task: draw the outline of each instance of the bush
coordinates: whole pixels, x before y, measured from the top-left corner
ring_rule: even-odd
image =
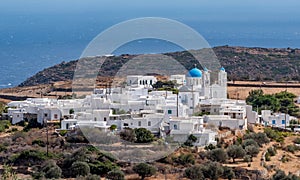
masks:
[[[238,158],[243,158],[245,154],[245,153],[244,149],[240,146],[236,145],[232,145],[228,147],[227,150],[227,154],[231,159],[232,157],[233,162],[235,162],[235,159]]]
[[[227,161],[228,157],[226,152],[221,148],[216,148],[218,149],[214,149],[208,152],[207,154],[207,158],[211,160],[212,161],[222,162],[223,163]]]
[[[245,148],[245,152],[252,157],[258,156],[256,155],[259,153],[259,149],[258,146],[252,145],[247,146]]]
[[[18,131],[18,129],[16,128],[12,128],[11,131],[14,132]]]
[[[89,163],[90,168],[90,172],[93,174],[101,175],[101,176],[105,175],[109,172],[113,170],[118,168],[118,166],[114,164],[109,161],[104,162],[96,161],[97,162]]]
[[[182,165],[193,164],[195,163],[195,159],[193,155],[194,154],[189,153],[187,154],[182,154],[176,158],[175,157],[175,162],[176,162]]]
[[[244,139],[244,140],[251,139],[255,140],[259,146],[263,146],[262,145],[270,142],[269,141],[267,134],[266,136],[266,133],[262,133],[261,132],[257,133],[253,133],[245,134]]]
[[[36,121],[38,120],[36,119],[31,119],[31,121],[30,119],[28,123],[23,129],[23,131],[28,132],[30,129],[35,128],[41,128],[44,126]]]
[[[59,133],[61,136],[65,136],[66,135],[68,131],[66,130],[63,130],[59,131]]]
[[[220,177],[222,176],[224,171],[222,166],[218,163],[214,162],[208,162],[206,163],[205,163],[202,169],[204,177],[207,178],[211,179],[216,180]]]
[[[293,141],[295,144],[300,144],[300,138],[299,137],[297,138]]]
[[[192,147],[193,146],[193,142],[194,144],[197,140],[197,137],[196,137],[192,134],[190,135],[189,136],[185,143],[183,144],[186,146]]]
[[[41,170],[44,174],[44,176],[48,179],[57,179],[61,177],[62,171],[60,167],[54,162],[56,161],[49,161],[45,163],[44,163],[41,168]]]
[[[244,162],[248,162],[248,163],[252,161],[252,156],[248,155],[245,155],[244,158]]]
[[[203,167],[199,165],[195,165],[195,166],[190,167],[185,170],[184,175],[186,177],[192,180],[197,180],[204,179],[204,177],[202,169]]]
[[[125,180],[125,176],[123,172],[120,170],[114,169],[116,170],[113,170],[109,172],[108,173],[107,177],[106,178],[110,180]]]
[[[144,128],[137,128],[139,129],[134,129],[134,133],[136,134],[136,141],[134,142],[139,143],[148,143],[153,141],[154,139],[154,137],[152,133],[150,133],[152,132]]]
[[[17,164],[27,165],[38,164],[45,161],[48,158],[45,152],[36,150],[27,150],[23,151],[19,154],[17,154],[13,157],[11,159],[12,163]],[[52,156],[51,153],[50,156]]]
[[[266,161],[270,161],[271,159],[270,158],[270,154],[271,153],[267,152],[265,154],[265,159]]]
[[[126,141],[133,142],[135,142],[137,140],[136,136],[135,131],[129,128],[127,128],[123,129],[120,133],[121,140],[122,139]]]
[[[23,138],[23,140],[26,136],[26,133],[21,131],[18,131],[14,133],[11,138],[12,138],[13,141],[15,141],[19,138]]]
[[[247,146],[253,145],[258,147],[258,144],[255,140],[251,139],[247,139],[243,141],[242,144],[243,148],[245,148]]]
[[[144,163],[140,163],[138,164],[133,167],[133,171],[135,172],[140,176],[141,176],[142,179],[145,179],[145,177],[149,177],[155,174],[156,174],[156,168],[151,165]]]
[[[46,147],[46,143],[41,140],[37,139],[37,140],[32,141],[32,145],[38,144],[37,145],[42,147]]]
[[[206,148],[203,149],[207,150],[211,150],[216,148],[214,145],[210,144],[204,147]]]
[[[235,174],[233,170],[232,169],[232,168],[225,166],[223,168],[223,176],[222,177],[230,180],[234,178],[235,178]]]
[[[4,144],[0,144],[0,152],[8,150],[7,149],[7,148]]]
[[[86,136],[80,135],[74,135],[66,137],[66,141],[70,143],[88,143],[88,140],[84,137]]]
[[[85,176],[89,174],[90,172],[90,168],[88,164],[85,162],[77,161],[73,163],[71,167],[71,169],[73,177],[81,176]]]
[[[114,125],[114,124],[110,126],[110,130],[113,131],[117,129],[117,125]]]
[[[284,149],[287,151],[292,153],[296,153],[294,152],[299,150],[299,147],[294,145],[289,145]]]
[[[80,148],[75,151],[70,155],[64,158],[64,159],[62,163],[62,167],[67,169],[68,168],[75,162],[77,161],[84,162],[89,162],[90,158],[90,153],[85,147],[81,147],[83,148]]]
[[[269,152],[270,156],[275,156],[276,154],[277,153],[275,148],[274,147],[270,147],[266,150]]]
[[[277,170],[275,174],[272,176],[272,180],[281,180],[286,179],[286,176],[285,172],[281,170]]]

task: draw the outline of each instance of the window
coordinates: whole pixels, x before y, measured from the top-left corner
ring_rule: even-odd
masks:
[[[150,85],[152,85],[152,80],[150,80]]]
[[[174,124],[174,130],[177,130],[178,128],[177,124]]]
[[[107,119],[108,118],[104,117],[104,121],[107,121]]]
[[[122,125],[127,126],[128,126],[128,123],[125,123]]]
[[[58,115],[56,114],[54,114],[54,119],[58,119]]]
[[[44,117],[47,117],[49,115],[46,113],[45,112]]]
[[[172,114],[172,110],[168,110],[168,114]]]
[[[148,121],[148,126],[151,126],[151,121]]]
[[[97,119],[98,118],[94,117],[94,121],[97,121]]]
[[[282,124],[285,124],[285,120],[282,120]]]
[[[276,120],[272,120],[272,124],[275,125],[276,124]]]
[[[141,121],[139,121],[138,124],[138,126],[141,126]]]

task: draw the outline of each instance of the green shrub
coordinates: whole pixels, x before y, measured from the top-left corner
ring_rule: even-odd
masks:
[[[251,139],[252,139],[257,142],[258,145],[261,146],[264,144],[269,143],[269,141],[268,137],[266,133],[258,132],[260,133],[253,133],[245,134],[244,136],[244,140]]]
[[[43,141],[38,139],[33,141],[32,140],[32,145],[35,145],[36,144],[41,147],[46,147],[46,143]]]
[[[152,133],[150,133],[152,132],[144,128],[136,128],[138,129],[134,129],[134,130],[136,137],[136,141],[134,142],[139,143],[148,143],[153,141],[154,139],[154,137]]]
[[[86,149],[88,148],[82,147],[76,150],[70,155],[65,157],[62,163],[62,167],[68,169],[73,163],[77,161],[84,162],[89,162],[91,157],[90,156],[91,152],[90,152]]]
[[[203,169],[202,169],[204,177],[209,179],[216,180],[221,176],[223,175],[224,170],[222,166],[218,163],[217,162],[213,162],[209,161],[210,162],[206,162],[203,166]]]
[[[267,152],[265,154],[265,159],[266,161],[270,161],[271,159],[270,158],[270,154],[271,153]]]
[[[80,135],[74,135],[66,137],[66,141],[70,143],[88,143],[88,140],[84,137],[86,136]]]
[[[247,146],[253,145],[258,147],[258,144],[255,140],[251,139],[247,139],[243,141],[242,144],[243,148],[245,148]]]
[[[7,149],[7,147],[5,145],[1,144],[0,145],[0,152],[8,150]]]
[[[177,159],[176,157],[174,161],[182,165],[193,164],[195,163],[195,159],[193,155],[194,154],[189,153],[187,154],[182,154],[177,157]]]
[[[297,138],[293,141],[295,144],[300,144],[300,138],[299,137]]]
[[[216,148],[214,145],[210,144],[204,147],[206,148],[203,149],[207,150],[211,150]]]
[[[252,157],[256,157],[259,152],[259,147],[254,145],[250,145],[245,147],[245,152]]]
[[[31,119],[31,121],[30,119],[28,123],[23,129],[23,131],[28,132],[30,129],[35,128],[41,128],[44,126],[36,121],[38,120],[36,119]]]
[[[227,179],[230,180],[235,178],[235,173],[232,168],[225,166],[223,168],[223,173],[222,177]]]
[[[15,141],[19,138],[25,138],[27,134],[26,133],[21,131],[18,131],[14,133],[11,138],[12,138],[13,141]]]
[[[136,135],[134,130],[129,128],[124,128],[120,133],[120,138],[123,140],[131,142],[135,142],[137,139]]]
[[[184,173],[184,176],[192,180],[197,180],[204,179],[204,177],[202,169],[203,167],[200,165],[196,165],[188,168],[187,167]]]
[[[21,121],[15,124],[19,126],[25,127],[26,125],[25,121]]]
[[[228,157],[226,152],[221,148],[217,148],[215,149],[214,149],[210,151],[207,152],[207,158],[211,160],[212,161],[222,162],[223,163],[227,161]]]
[[[116,170],[113,170],[109,172],[108,173],[106,177],[107,179],[112,180],[125,180],[125,176],[123,172],[120,170],[114,169]]]
[[[245,150],[241,147],[243,146],[236,145],[232,145],[227,148],[227,153],[228,157],[232,158],[233,162],[235,162],[235,159],[238,158],[243,158],[245,154]]]
[[[14,132],[18,131],[18,129],[16,128],[12,128],[11,131]]]
[[[17,154],[11,158],[12,163],[17,164],[27,165],[38,164],[45,161],[48,158],[45,152],[36,150],[26,150],[24,151],[23,151],[19,154]],[[48,154],[51,155],[48,157],[53,157],[53,155],[52,154]]]
[[[96,161],[97,162],[89,163],[90,168],[90,172],[93,174],[101,175],[105,175],[109,172],[115,169],[116,169],[120,168],[118,166],[114,164],[109,161],[104,162]]]
[[[44,174],[44,176],[48,179],[56,179],[60,178],[62,174],[62,170],[61,169],[55,162],[56,161],[49,161],[45,163],[44,163],[41,168],[41,170]]]
[[[61,136],[65,136],[66,135],[68,131],[66,130],[63,130],[59,131],[59,133]]]
[[[270,156],[275,156],[277,152],[276,153],[276,148],[274,147],[270,147],[266,150],[269,152]]]
[[[185,143],[184,141],[184,145],[187,146],[192,147],[193,146],[193,142],[194,144],[197,140],[197,136],[196,138],[192,133],[191,135],[189,135],[187,140],[186,141]]]
[[[142,179],[145,179],[145,177],[149,177],[155,174],[156,174],[156,168],[154,166],[144,163],[140,163],[138,164],[133,167],[133,171],[137,173],[140,177],[141,176]]]
[[[90,168],[88,164],[85,162],[77,161],[73,163],[71,167],[71,170],[73,177],[81,176],[85,176],[89,174],[90,172]]]
[[[298,146],[294,145],[289,145],[284,149],[289,152],[294,153],[300,149]]]

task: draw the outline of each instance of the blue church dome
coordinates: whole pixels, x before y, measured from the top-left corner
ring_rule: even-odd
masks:
[[[198,78],[202,77],[202,73],[198,68],[194,68],[190,70],[188,74],[190,77],[200,77]]]
[[[221,71],[225,71],[225,68],[223,67],[220,68]]]

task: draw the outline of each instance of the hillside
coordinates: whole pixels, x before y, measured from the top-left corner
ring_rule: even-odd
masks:
[[[227,70],[229,80],[251,80],[274,81],[300,81],[300,49],[292,49],[288,48],[284,49],[272,48],[256,48],[237,47],[221,46],[213,48],[213,49],[221,64]],[[72,80],[74,69],[75,71],[77,59],[76,61],[64,62],[59,64],[45,69],[39,72],[22,83],[18,86],[31,86],[41,84],[47,84],[60,81]],[[99,71],[98,76],[105,77],[114,76],[122,66],[124,64],[138,55],[122,55],[120,56],[108,57],[103,66]],[[170,56],[175,59],[185,67],[188,69],[192,68],[197,62],[191,54],[185,51],[181,52],[167,53],[163,55]],[[196,51],[205,52],[205,49]]]

